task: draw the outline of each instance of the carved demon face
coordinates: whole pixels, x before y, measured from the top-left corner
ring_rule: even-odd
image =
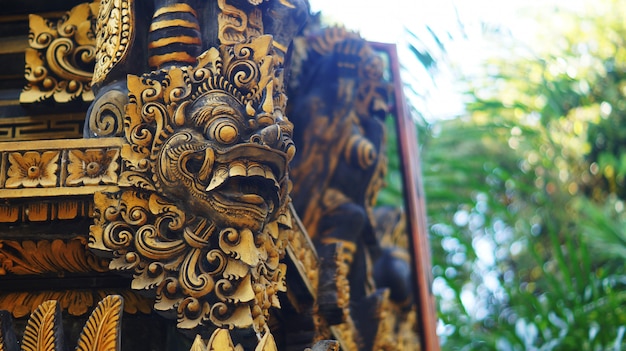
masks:
[[[240,102],[226,93],[213,91],[200,96],[185,108],[185,127],[172,135],[166,140],[158,155],[155,172],[165,194],[174,199],[186,199],[185,208],[193,214],[209,218],[219,225],[237,228],[248,228],[254,231],[260,230],[266,222],[274,218],[280,208],[285,205],[288,188],[287,164],[295,151],[291,138],[291,124],[267,114],[263,116],[249,116]]]

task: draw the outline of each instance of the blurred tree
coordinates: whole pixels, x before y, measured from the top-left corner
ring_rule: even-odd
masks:
[[[521,56],[519,42],[507,43],[499,33],[490,39],[502,46],[503,57],[489,58],[482,76],[469,82],[472,86],[466,117],[422,124],[423,166],[434,263],[434,292],[438,294],[443,350],[626,350],[626,255],[626,211],[626,45],[625,0],[603,0],[591,2],[580,14],[557,9],[536,15],[541,27],[538,40],[524,47]]]

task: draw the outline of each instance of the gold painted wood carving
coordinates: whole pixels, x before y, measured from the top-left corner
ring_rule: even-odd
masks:
[[[20,275],[53,273],[62,275],[66,273],[93,272],[104,272],[108,270],[108,261],[96,256],[87,250],[87,239],[83,237],[77,237],[67,240],[40,240],[36,241],[26,240],[21,241],[0,239],[0,276],[9,275]]]
[[[381,301],[376,313],[379,326],[374,339],[374,349],[385,349],[402,351],[407,350],[420,350],[420,339],[418,332],[417,308],[413,295],[411,271],[411,258],[409,254],[409,248],[407,226],[407,220],[402,208],[383,206],[375,209],[374,213],[376,221],[376,233],[382,252],[374,263],[373,272],[374,279],[378,288],[386,288],[388,292]]]
[[[28,82],[20,96],[20,103],[31,103],[53,99],[58,103],[63,103],[75,100],[92,101],[94,97],[90,84],[94,67],[96,53],[94,23],[99,1],[77,5],[62,18],[55,23],[47,20],[37,15],[30,15],[29,48],[26,49],[26,78]]]
[[[319,311],[330,325],[340,324],[348,319],[350,304],[366,298],[374,289],[367,266],[378,249],[374,231],[374,221],[372,210],[386,170],[386,161],[384,157],[384,127],[382,122],[387,112],[388,86],[382,79],[382,61],[358,35],[339,28],[330,28],[297,41],[296,70],[290,92],[290,112],[299,133],[294,136],[298,150],[292,172],[294,181],[293,198],[295,207],[316,246],[321,261],[318,297]]]
[[[203,341],[200,335],[196,335],[190,351],[243,351],[246,349],[240,344],[234,342],[230,332],[228,329],[216,329],[212,334],[207,342]],[[253,351],[277,351],[278,349],[274,339],[271,333],[268,330],[260,339]]]
[[[92,194],[98,190],[117,188],[118,178],[120,171],[120,156],[122,140],[117,138],[103,138],[101,139],[81,140],[77,139],[67,140],[55,140],[0,143],[0,198],[22,198],[42,196],[75,195],[85,195]],[[41,204],[30,204],[37,207]]]
[[[24,116],[4,118],[0,119],[0,142],[15,141],[72,138],[81,138],[83,134],[82,130],[85,119],[84,113],[71,113],[66,114],[59,114],[39,116]]]
[[[43,303],[34,311],[30,318],[26,327],[21,345],[21,350],[26,351],[60,351],[65,349],[61,320],[61,310],[56,301],[50,300]]]
[[[92,313],[84,326],[79,339],[76,351],[116,351],[120,350],[121,338],[120,332],[123,307],[124,301],[121,296],[108,296],[98,303],[97,307]]]
[[[9,166],[7,174],[7,178],[4,184],[4,188],[11,189],[22,188],[53,187],[57,185],[57,173],[59,157],[59,151],[37,151],[15,152],[8,153],[8,162]]]
[[[111,295],[101,300],[83,327],[75,351],[117,351],[121,350],[120,334],[122,313],[124,301],[121,296]],[[48,300],[39,305],[32,314],[27,324],[21,344],[21,351],[66,351],[66,345],[61,318],[61,309],[58,302],[54,300]],[[0,315],[0,350],[17,350],[18,346],[13,333],[7,331],[12,328],[10,317],[6,315]]]
[[[5,310],[17,318],[25,317],[34,312],[37,307],[44,302],[50,300],[56,300],[62,310],[72,316],[83,316],[101,300],[109,295],[121,295],[124,299],[124,312],[130,314],[149,314],[151,311],[151,307],[154,301],[142,296],[131,290],[76,290],[54,291],[7,292],[0,294],[0,310]]]
[[[218,0],[218,6],[221,11],[218,16],[219,39],[222,44],[230,45],[245,41],[246,39],[260,36],[263,31],[263,26],[261,10],[255,7],[248,16],[244,10],[227,3],[227,0]],[[262,1],[249,1],[252,5],[259,5]]]
[[[412,299],[410,258],[406,252],[407,236],[404,225],[405,219],[394,209],[378,209],[374,207],[377,194],[382,186],[386,169],[384,128],[383,122],[387,114],[390,86],[383,78],[383,61],[359,35],[340,28],[328,28],[296,41],[293,78],[289,91],[290,99],[289,112],[295,125],[294,140],[299,151],[294,160],[292,172],[294,187],[292,194],[295,208],[312,238],[319,256],[320,268],[315,315],[316,340],[335,337],[345,350],[407,350],[419,347],[414,303]]]
[[[292,221],[291,228],[287,230],[288,240],[288,248],[287,253],[292,256],[292,260],[301,276],[306,278],[305,283],[312,296],[315,297],[317,293],[319,278],[319,260],[315,248],[298,216],[296,215],[292,205],[290,203],[290,209]]]
[[[124,59],[134,36],[134,24],[133,20],[134,12],[134,1],[130,0],[100,0],[99,10],[97,14],[95,43],[97,50],[95,57],[95,65],[93,69],[92,84],[97,85],[104,81],[113,68]]]
[[[19,200],[14,202],[7,199],[0,206],[0,223],[33,222],[39,222],[61,220],[69,220],[93,217],[93,201],[85,198],[78,198],[70,199],[65,197],[52,200],[24,202]]]
[[[285,99],[270,36],[263,36],[244,43],[211,49],[200,56],[196,67],[177,67],[140,76],[128,75],[130,97],[124,129],[127,144],[122,148],[123,170],[119,183],[122,190],[114,193],[98,193],[95,198],[97,218],[90,231],[90,248],[112,257],[110,268],[133,274],[133,289],[156,294],[155,309],[178,320],[180,329],[196,329],[205,334],[216,327],[249,328],[263,334],[270,307],[279,307],[277,292],[285,290],[285,265],[279,262],[285,251],[286,231],[280,228],[290,228],[287,164],[294,152],[291,136],[291,124],[284,116]]]

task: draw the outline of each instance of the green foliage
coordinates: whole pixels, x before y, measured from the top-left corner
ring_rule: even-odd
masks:
[[[523,56],[510,57],[511,50],[502,49],[507,57],[489,59],[481,78],[472,82],[467,117],[435,122],[421,130],[423,169],[434,264],[434,292],[438,295],[443,350],[626,350],[626,214],[624,207],[626,196],[626,27],[626,1],[604,0],[593,2],[581,15],[558,11],[545,13],[541,36]]]

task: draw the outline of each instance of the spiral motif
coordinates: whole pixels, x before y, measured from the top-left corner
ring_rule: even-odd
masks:
[[[149,259],[156,260],[161,260],[168,257],[175,257],[181,255],[186,249],[185,243],[181,240],[161,240],[163,238],[158,231],[153,225],[148,224],[138,228],[135,238],[135,246],[139,254]]]
[[[108,137],[119,136],[122,132],[124,112],[120,105],[111,100],[123,94],[117,91],[112,91],[105,94],[106,97],[97,100],[91,109],[91,113],[88,117],[88,124],[89,130],[93,136],[100,137]]]
[[[233,296],[233,295],[235,291],[235,286],[236,282],[226,279],[220,279],[216,284],[216,292],[221,299],[224,300],[230,300],[229,297]]]
[[[80,81],[88,84],[91,80],[93,74],[91,69],[90,71],[79,69],[74,56],[75,52],[74,42],[68,38],[56,38],[50,45],[46,52],[46,56],[47,62],[53,72],[63,79]]]
[[[234,53],[236,58],[240,60],[244,59],[245,60],[250,60],[254,52],[253,51],[250,47],[242,47],[239,51]]]
[[[169,97],[170,101],[175,102],[182,100],[188,97],[190,93],[190,89],[182,88],[178,87],[180,88],[175,88],[170,91]]]
[[[168,114],[166,109],[164,105],[159,103],[151,102],[145,104],[142,109],[142,114],[145,121],[149,123],[155,121],[157,122],[157,126],[162,125],[165,119]]]
[[[157,296],[164,296],[169,299],[177,298],[176,297],[180,290],[179,287],[178,282],[175,278],[171,277],[166,277],[163,281],[159,286],[157,290]]]
[[[154,82],[150,80],[146,83],[150,86],[149,87],[145,87],[141,92],[141,100],[146,102],[148,104],[159,97],[161,93],[161,86],[155,82]]]
[[[32,30],[29,34],[29,43],[32,48],[39,49],[43,49],[49,46],[51,42],[55,39],[55,36],[48,32],[33,33]]]
[[[133,147],[146,147],[150,145],[153,139],[153,133],[150,127],[146,124],[137,124],[130,130],[128,138],[133,145]]]
[[[364,169],[368,168],[373,164],[376,159],[377,154],[375,148],[372,143],[367,140],[362,140],[358,145],[357,153],[358,155],[358,161],[360,166]]]
[[[178,315],[178,323],[177,327],[181,329],[192,329],[202,324],[204,320],[208,319],[210,312],[210,307],[207,302],[203,302],[191,297],[183,299],[177,309]]]
[[[215,249],[213,249],[206,254],[206,260],[215,268],[211,269],[211,274],[221,274],[225,269],[228,263],[228,259],[222,251]]]
[[[77,30],[77,26],[75,25],[70,25],[64,24],[66,25],[59,25],[57,29],[60,35],[65,37],[69,37],[73,36],[76,32]]]
[[[106,247],[115,250],[122,250],[127,248],[131,243],[133,239],[133,233],[132,228],[125,223],[119,222],[112,222],[106,226],[103,237],[103,242]]]
[[[259,77],[260,73],[256,64],[252,61],[244,61],[233,64],[229,67],[226,75],[233,84],[240,89],[246,90],[246,92],[250,92],[255,87],[258,82]]]
[[[220,233],[220,237],[223,241],[232,246],[236,246],[239,242],[241,238],[240,234],[239,233],[236,229],[232,228],[225,228],[227,229],[223,229]]]
[[[232,313],[232,312],[228,305],[222,302],[218,302],[212,305],[210,313],[211,313],[212,321],[225,321],[229,318]],[[222,325],[224,324],[220,324],[220,326]]]
[[[211,72],[207,69],[205,68],[201,68],[194,71],[191,77],[193,82],[201,82],[208,78],[207,77],[211,76]]]
[[[148,274],[149,277],[154,278],[159,276],[164,273],[164,268],[162,263],[160,262],[153,262],[148,265],[146,270]]]
[[[148,214],[147,209],[140,206],[132,206],[129,210],[122,212],[122,216],[125,221],[129,224],[138,226],[143,225],[147,222]]]
[[[127,263],[132,265],[133,266],[138,265],[140,261],[140,259],[139,255],[135,252],[129,252],[124,255],[124,261]]]
[[[79,60],[75,60],[78,65],[79,61],[82,65],[89,65],[85,68],[91,68],[92,71],[95,64],[96,50],[95,46],[86,45],[82,45],[77,47],[74,56]]]
[[[33,69],[30,70],[30,73],[27,69],[27,74],[26,79],[29,81],[34,83],[42,80],[48,76],[48,69],[42,66],[38,66]],[[53,86],[56,86],[56,79],[55,82]]]
[[[185,221],[184,213],[181,211],[167,211],[166,213],[158,217],[155,222],[155,226],[163,230],[167,228],[170,231],[176,231],[182,229],[184,225]],[[176,210],[175,208],[171,210]]]

